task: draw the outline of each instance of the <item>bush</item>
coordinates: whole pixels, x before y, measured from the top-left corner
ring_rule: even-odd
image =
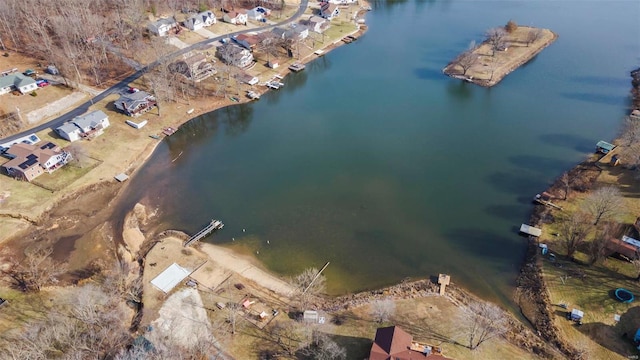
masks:
[[[34,91],[30,93],[31,96],[36,97],[38,95],[36,91]]]
[[[9,57],[9,54],[10,53],[6,52],[2,55],[5,57]]]
[[[205,3],[200,3],[199,8],[199,12],[203,12],[208,10],[207,4]]]
[[[511,20],[506,24],[505,29],[508,33],[511,33],[517,29],[518,27],[517,23],[512,20]]]

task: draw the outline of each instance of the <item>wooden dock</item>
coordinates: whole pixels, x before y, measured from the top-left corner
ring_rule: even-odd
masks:
[[[189,246],[194,242],[198,241],[207,236],[211,233],[216,230],[221,229],[225,226],[224,225],[221,221],[213,219],[207,226],[191,237],[185,242],[184,247],[188,247]]]

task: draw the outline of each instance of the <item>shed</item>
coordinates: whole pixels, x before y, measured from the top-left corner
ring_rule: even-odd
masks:
[[[170,292],[174,287],[187,277],[191,272],[175,263],[174,263],[171,265],[151,281],[151,284],[155,286],[160,290],[166,293]]]
[[[601,140],[596,145],[596,151],[601,153],[606,154],[615,148],[615,145],[609,143]]]
[[[314,322],[318,322],[319,316],[317,311],[310,310],[306,310],[303,314],[303,320],[306,321]]]
[[[529,235],[538,237],[539,236],[542,234],[542,230],[538,228],[531,226],[530,226],[526,224],[522,224],[520,230],[521,233],[524,233]]]
[[[123,182],[125,181],[129,178],[126,174],[122,173],[121,173],[117,175],[116,174],[115,179],[119,182]]]

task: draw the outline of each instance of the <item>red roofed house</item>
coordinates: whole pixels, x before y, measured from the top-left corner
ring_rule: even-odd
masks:
[[[369,360],[451,360],[442,355],[440,348],[414,342],[412,336],[397,326],[391,326],[377,329],[375,339],[370,352]]]
[[[321,3],[320,4],[320,16],[328,20],[331,20],[336,17],[340,15],[340,11],[337,4],[327,2],[323,2]]]
[[[226,12],[223,16],[223,21],[236,25],[246,25],[248,18],[246,10],[241,9],[237,11],[232,11]]]

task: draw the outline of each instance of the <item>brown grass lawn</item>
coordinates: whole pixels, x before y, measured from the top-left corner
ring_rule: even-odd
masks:
[[[570,343],[585,352],[591,359],[622,359],[637,354],[630,340],[622,336],[626,334],[632,336],[640,325],[640,303],[623,304],[615,299],[612,292],[619,287],[628,289],[637,296],[640,296],[640,283],[634,280],[638,273],[634,266],[626,261],[610,257],[601,264],[591,266],[587,265],[588,257],[586,253],[580,251],[575,255],[576,261],[570,261],[562,256],[565,251],[558,237],[551,235],[557,232],[557,227],[554,223],[543,226],[543,234],[540,239],[540,243],[547,243],[552,251],[558,254],[558,260],[554,263],[545,258],[542,263],[544,278],[549,290],[552,305],[567,304],[570,309],[577,308],[585,312],[583,325],[577,326],[565,318],[565,310],[557,306],[553,306],[555,322],[564,338]],[[628,227],[640,213],[640,183],[634,178],[634,174],[620,166],[614,167],[600,163],[602,170],[594,187],[614,185],[620,188],[625,198],[626,208],[620,221]],[[580,203],[588,194],[573,193],[567,201],[554,200],[553,202],[563,207],[564,211],[554,210],[554,216],[559,219],[567,216],[580,208]],[[613,320],[616,314],[621,316],[621,320],[618,324]]]

